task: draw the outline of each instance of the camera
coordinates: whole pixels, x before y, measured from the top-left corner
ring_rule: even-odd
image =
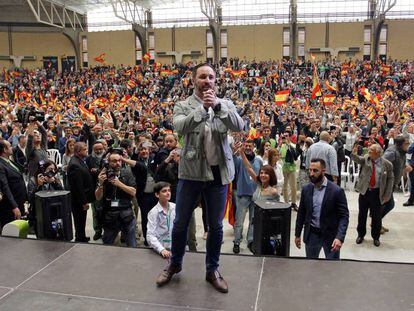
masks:
[[[29,122],[32,122],[37,121],[41,122],[45,121],[45,113],[40,111],[32,110],[29,114]]]
[[[56,173],[57,172],[51,171],[49,171],[42,174],[42,175],[46,177],[51,178],[55,177]]]
[[[109,182],[113,180],[117,177],[117,175],[115,171],[116,170],[114,170],[110,168],[108,168],[106,172],[107,178],[107,179]]]

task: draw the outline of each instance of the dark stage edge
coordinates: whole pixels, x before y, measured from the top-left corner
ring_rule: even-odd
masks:
[[[186,253],[183,272],[164,288],[155,287],[155,278],[167,262],[148,249],[135,249],[45,241],[15,239],[1,237],[0,242],[0,310],[22,311],[53,310],[94,310],[98,311],[123,310],[173,311],[178,310],[370,310],[414,310],[414,265],[408,264],[345,261],[337,262],[297,259],[226,255],[221,256],[221,271],[229,284],[229,294],[217,293],[204,279],[204,253]]]

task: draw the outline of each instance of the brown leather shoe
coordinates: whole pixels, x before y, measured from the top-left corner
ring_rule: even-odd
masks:
[[[223,278],[219,272],[220,271],[214,270],[216,271],[208,272],[206,274],[206,281],[212,284],[213,287],[218,291],[222,293],[227,293],[228,291],[228,287],[227,283]]]
[[[181,266],[178,266],[170,264],[157,276],[156,283],[158,286],[162,286],[168,283],[171,279],[173,275],[178,273],[182,270]]]

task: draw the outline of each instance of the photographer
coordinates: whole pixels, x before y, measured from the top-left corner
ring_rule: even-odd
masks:
[[[47,160],[45,161],[40,161],[37,169],[35,175],[30,178],[28,184],[28,197],[30,205],[29,209],[29,213],[28,217],[30,226],[34,228],[36,233],[36,221],[35,198],[35,194],[40,191],[47,190],[63,190],[63,187],[56,175],[58,171],[56,164],[53,161]]]
[[[102,201],[103,213],[103,226],[104,232],[102,240],[104,244],[113,244],[115,239],[121,230],[126,240],[127,247],[136,247],[135,230],[135,224],[136,222],[132,208],[132,200],[136,193],[135,185],[135,179],[129,167],[122,168],[122,150],[114,149],[108,154],[108,163],[101,172],[98,177],[98,184],[95,193],[96,199]]]

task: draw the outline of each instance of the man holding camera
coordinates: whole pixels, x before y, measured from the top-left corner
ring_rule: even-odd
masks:
[[[122,167],[123,162],[121,149],[115,149],[109,152],[108,158],[108,162],[98,176],[98,184],[95,193],[96,199],[101,201],[103,209],[103,226],[104,232],[102,240],[104,244],[113,244],[115,239],[121,230],[128,247],[136,247],[135,230],[136,221],[132,207],[132,200],[136,193],[136,184],[135,179],[129,167]]]

